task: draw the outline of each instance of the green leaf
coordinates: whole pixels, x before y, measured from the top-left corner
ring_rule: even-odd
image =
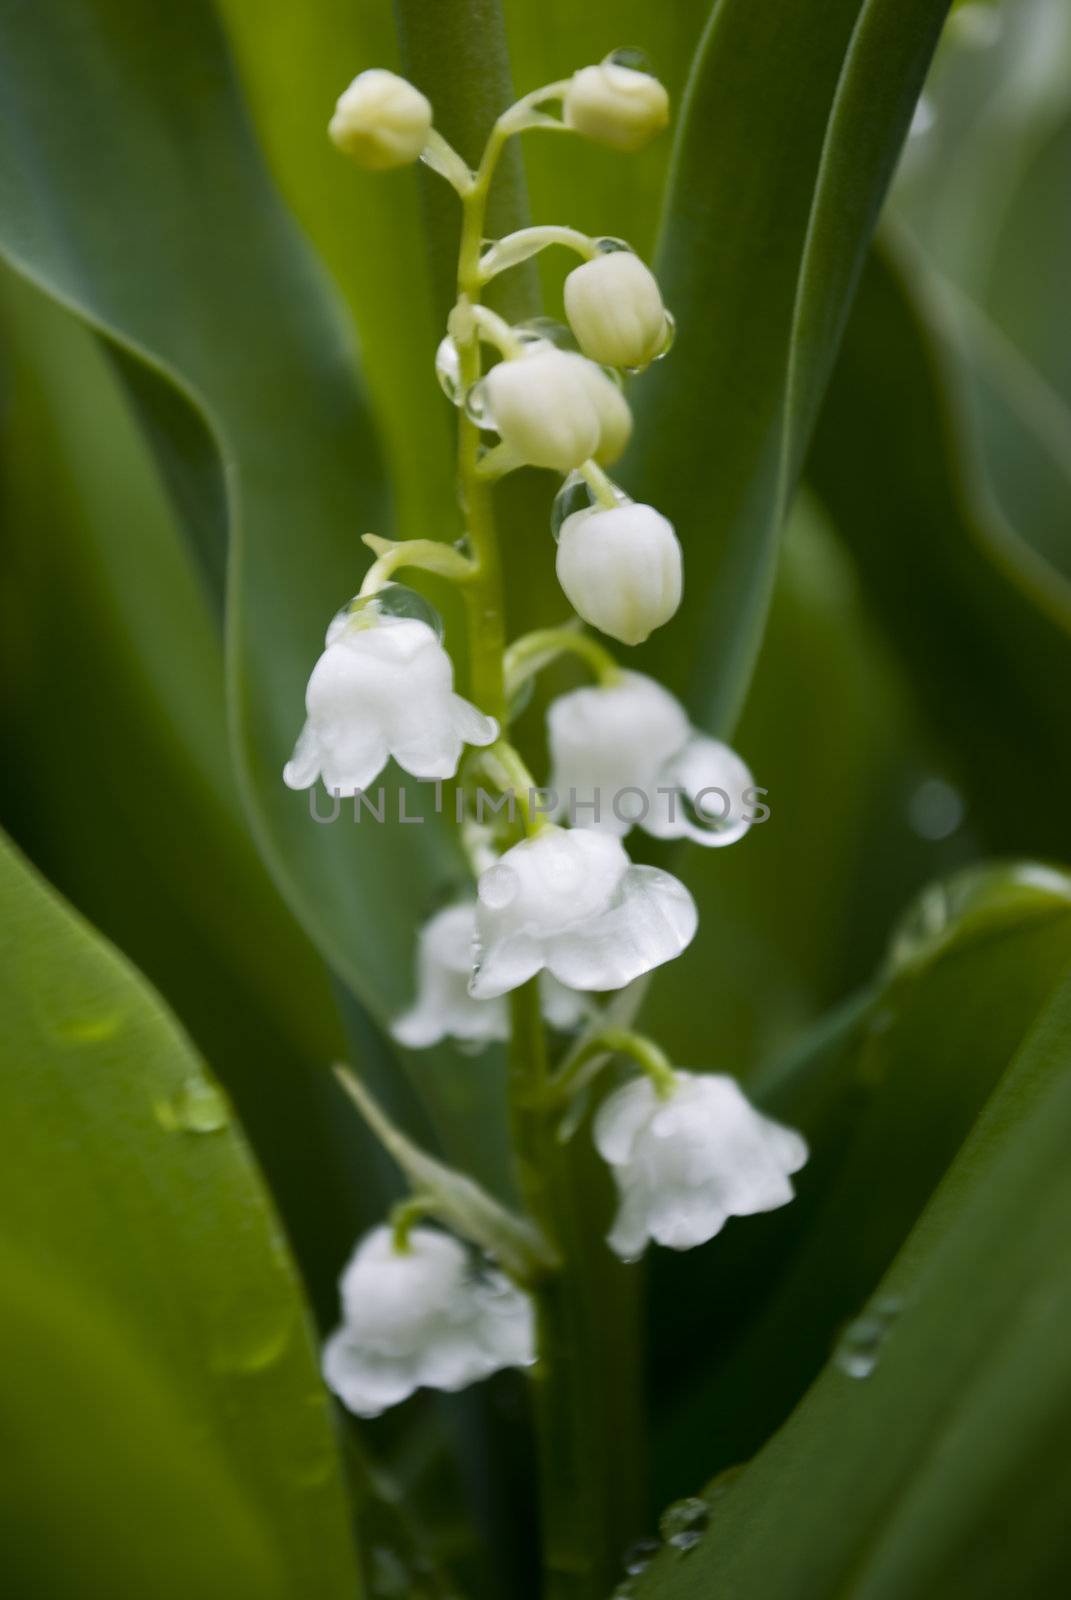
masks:
[[[1071,1421],[1071,1351],[1066,1334],[1071,1307],[1071,1277],[1065,1245],[1071,1221],[1071,1174],[1065,1154],[1071,1107],[1071,979],[1062,979],[1035,1020],[1007,1052],[1008,1065],[983,1115],[863,1315],[847,1327],[827,1368],[788,1423],[731,1483],[710,1486],[710,1529],[694,1550],[657,1559],[635,1594],[670,1600],[730,1591],[739,1600],[823,1600],[832,1593],[860,1600],[970,1596],[973,1600],[1059,1592],[1067,1562],[1066,1505],[1071,1483],[1064,1440]],[[902,1161],[914,1161],[916,1148],[890,1127]]]
[[[738,715],[760,639],[773,579],[779,529],[870,234],[947,6],[946,0],[836,0],[825,7],[725,0],[715,7],[691,78],[678,134],[658,261],[667,302],[678,319],[678,338],[671,355],[643,385],[637,440],[627,462],[630,488],[668,514],[682,536],[688,580],[686,601],[673,630],[663,630],[646,653],[655,673],[682,687],[681,662],[691,663],[694,708],[709,727],[726,731]]]
[[[143,370],[135,393],[152,435],[174,441],[173,417],[185,406],[198,413],[170,454],[170,467],[187,478],[186,505],[202,504],[205,482],[225,482],[228,561],[227,651],[233,738],[245,800],[258,840],[285,896],[335,968],[382,1019],[404,1000],[412,931],[390,907],[418,905],[447,868],[440,818],[409,829],[314,824],[304,795],[285,791],[280,772],[301,724],[303,688],[330,617],[356,590],[367,563],[358,536],[385,516],[386,502],[372,431],[353,379],[347,335],[327,286],[270,186],[235,92],[223,38],[204,0],[183,8],[181,19],[142,0],[45,0],[40,6],[9,9],[0,20],[4,133],[0,180],[0,249],[17,269],[78,313]],[[192,461],[187,453],[195,436],[203,448]]]
[[[958,369],[935,325],[935,314],[910,258],[887,251],[868,262],[816,436],[810,466],[812,482],[858,565],[871,607],[890,639],[932,725],[946,742],[990,849],[1060,854],[1066,850],[1066,818],[1071,789],[1071,752],[1066,735],[1066,685],[1071,667],[1071,613],[1064,590],[978,488]]]
[[[222,653],[205,598],[119,387],[92,338],[74,319],[2,267],[0,297],[11,360],[9,401],[3,440],[3,624],[0,628],[1,677],[17,691],[0,703],[0,727],[7,756],[3,815],[21,847],[68,900],[131,958],[177,1013],[203,1053],[216,1063],[267,1175],[321,1314],[335,1315],[337,1269],[378,1197],[366,1144],[336,1095],[327,1067],[344,1045],[326,968],[282,904],[245,827],[226,745]]]
[[[870,1296],[967,1135],[982,1105],[1071,960],[1071,877],[1036,865],[971,869],[924,891],[895,931],[887,958],[862,994],[836,1011],[748,1085],[750,1091],[775,1117],[803,1129],[813,1150],[793,1204],[768,1216],[731,1224],[707,1249],[684,1259],[655,1257],[654,1302],[665,1371],[658,1479],[665,1498],[692,1491],[701,1477],[749,1458],[781,1423],[827,1358],[838,1331]],[[710,1306],[691,1318],[687,1333],[674,1305]]]
[[[298,1284],[276,1219],[223,1096],[151,990],[121,958],[58,900],[9,845],[0,845],[3,1096],[3,1381],[0,1390],[6,1449],[7,1574],[21,1594],[80,1595],[98,1581],[116,1596],[225,1594],[246,1597],[353,1596],[357,1581],[326,1398],[318,1380]]]

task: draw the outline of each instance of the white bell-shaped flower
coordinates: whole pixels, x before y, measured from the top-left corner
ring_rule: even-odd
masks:
[[[564,301],[567,318],[583,353],[593,360],[616,368],[643,368],[665,348],[668,332],[666,313],[657,280],[647,266],[629,250],[615,250],[599,255],[570,271],[564,282]]]
[[[566,596],[580,617],[608,635],[628,645],[637,645],[674,615],[680,603],[683,584],[681,548],[671,523],[649,505],[627,503],[611,508],[585,508],[565,518],[560,531],[556,562],[557,577]]]
[[[808,1148],[800,1134],[758,1113],[731,1077],[677,1072],[675,1090],[662,1099],[648,1077],[633,1079],[608,1097],[595,1118],[594,1137],[597,1150],[613,1171],[621,1202],[607,1242],[626,1261],[640,1256],[648,1240],[677,1250],[690,1249],[716,1236],[730,1216],[747,1216],[781,1207],[794,1197],[790,1176],[806,1163]]]
[[[397,1250],[391,1228],[379,1225],[360,1242],[340,1280],[343,1322],[323,1348],[323,1371],[327,1383],[352,1413],[365,1417],[377,1416],[421,1387],[455,1391],[506,1367],[531,1365],[535,1358],[533,1313],[530,1299],[496,1271],[474,1272],[467,1250],[456,1238],[434,1229],[416,1226],[409,1231],[406,1249]]]
[[[347,797],[369,787],[391,756],[416,778],[441,779],[455,775],[463,744],[488,745],[499,735],[497,723],[453,691],[453,664],[431,626],[421,620],[363,612],[336,616],[327,632],[324,651],[310,675],[306,696],[307,720],[283,774],[285,783],[293,789],[308,788],[321,776],[327,791]]]
[[[626,400],[608,376],[582,356],[541,342],[529,353],[498,363],[481,383],[488,405],[488,420],[520,462],[567,473],[589,459],[612,460],[622,453],[631,430],[631,417]]]
[[[635,825],[658,838],[688,837],[705,846],[724,846],[742,837],[755,819],[756,794],[750,769],[729,746],[694,731],[682,704],[655,680],[639,673],[625,672],[612,684],[583,687],[554,699],[547,712],[547,724],[552,770],[549,787],[558,795],[559,811],[572,825],[600,829],[623,836]]]
[[[413,1006],[396,1019],[391,1030],[394,1038],[407,1049],[429,1048],[447,1037],[479,1045],[508,1039],[510,1034],[509,1006],[505,996],[475,1000],[468,990],[473,969],[476,934],[476,902],[468,901],[437,912],[421,929],[417,961],[417,996]],[[592,1008],[587,998],[561,984],[547,972],[540,979],[542,1013],[553,1027],[564,1030],[574,1028]]]
[[[626,151],[637,150],[668,125],[669,117],[669,97],[663,85],[650,75],[609,60],[577,70],[564,93],[563,108],[565,124],[582,135],[600,143]]]
[[[479,877],[476,968],[469,991],[479,999],[509,993],[544,969],[570,988],[585,991],[616,990],[678,955],[694,937],[698,915],[691,895],[679,881],[660,869],[633,865],[619,841],[608,834],[548,827],[510,849]]]
[[[358,165],[368,170],[385,170],[416,162],[424,149],[432,123],[432,107],[426,97],[405,79],[385,69],[374,68],[363,72],[355,78],[339,98],[328,129],[331,140]]]

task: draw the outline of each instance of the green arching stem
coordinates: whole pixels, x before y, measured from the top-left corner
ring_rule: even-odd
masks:
[[[535,783],[532,775],[514,747],[504,740],[500,740],[479,753],[476,760],[502,794],[511,794],[521,813],[526,837],[533,838],[550,824],[548,816],[533,804],[533,796],[542,792]]]
[[[392,1231],[393,1247],[396,1253],[406,1253],[410,1250],[409,1235],[414,1225],[435,1212],[435,1198],[427,1194],[415,1194],[397,1203],[391,1210],[388,1221]]]
[[[552,225],[541,225],[518,230],[497,240],[482,256],[480,263],[481,281],[486,284],[500,273],[529,259],[546,248],[560,246],[571,250],[586,260],[594,259],[598,253],[594,240],[575,229]]]
[[[616,509],[621,503],[621,497],[615,485],[602,468],[593,459],[583,462],[578,470],[594,493],[598,505],[605,509]]]
[[[660,1098],[668,1098],[676,1086],[676,1074],[669,1058],[661,1048],[647,1037],[626,1029],[610,1027],[602,1030],[585,1040],[581,1048],[569,1055],[545,1086],[543,1104],[550,1106],[559,1106],[566,1103],[577,1086],[587,1075],[585,1071],[597,1058],[625,1055],[635,1061],[649,1078]]]
[[[568,627],[533,631],[517,639],[506,651],[504,661],[507,696],[511,699],[525,682],[562,654],[575,654],[590,667],[601,687],[612,687],[621,681],[622,669],[609,651],[588,634]]]
[[[359,592],[361,598],[377,594],[399,569],[409,567],[437,574],[462,584],[470,581],[475,571],[474,562],[453,547],[434,540],[418,539],[395,542],[370,534],[363,536],[363,542],[378,556],[366,574]]]

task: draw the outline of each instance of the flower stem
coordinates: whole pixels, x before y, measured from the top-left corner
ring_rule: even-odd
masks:
[[[557,1143],[554,1116],[540,1103],[548,1080],[547,1051],[537,978],[511,994],[510,1116],[519,1187],[528,1215],[560,1261],[557,1269],[531,1287],[537,1314],[539,1358],[532,1384],[539,1459],[545,1600],[602,1600],[613,1581],[623,1542],[632,1532],[638,1450],[632,1447],[637,1383],[631,1370],[621,1380],[605,1346],[616,1336],[602,1319],[613,1312],[600,1290],[609,1258],[602,1240],[591,1238],[589,1206],[577,1191],[577,1154]],[[474,567],[464,588],[467,604],[471,696],[482,709],[505,723],[505,636],[501,570],[490,483],[479,474],[480,443],[477,425],[463,410],[459,417],[458,480]],[[471,186],[463,195],[456,328],[461,383],[466,393],[481,375],[480,326],[472,312],[482,293],[480,258],[489,189],[499,154],[509,134],[539,124],[536,105],[565,86],[553,84],[520,102],[497,121]],[[515,750],[503,743],[493,748],[509,782],[529,777]],[[612,1294],[630,1296],[632,1287],[614,1277]]]
[[[620,681],[621,669],[611,653],[591,636],[572,628],[563,628],[535,630],[516,640],[506,651],[504,665],[507,694],[511,699],[525,682],[562,654],[574,654],[583,660],[591,669],[601,686],[609,687]]]

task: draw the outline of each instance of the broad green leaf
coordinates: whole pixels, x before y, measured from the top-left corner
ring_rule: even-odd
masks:
[[[198,423],[179,429],[184,451],[196,433],[210,460],[171,451],[171,471],[194,475],[186,506],[200,502],[207,471],[225,472],[228,552],[228,672],[233,736],[245,800],[261,847],[286,897],[333,965],[381,1019],[404,1000],[411,930],[395,908],[419,906],[444,871],[443,831],[434,815],[421,827],[319,826],[310,819],[306,795],[286,792],[279,773],[302,721],[303,688],[331,614],[355,592],[367,563],[358,536],[385,516],[385,497],[371,430],[352,376],[347,336],[327,286],[269,184],[237,98],[222,35],[204,0],[185,7],[180,20],[143,0],[47,0],[34,8],[9,8],[0,20],[4,133],[0,183],[0,248],[15,268],[79,314],[143,371],[134,392],[154,437],[174,439],[173,415],[192,406]]]
[[[353,1600],[357,1581],[327,1403],[317,1375],[298,1283],[275,1216],[224,1098],[175,1023],[137,973],[59,901],[10,846],[0,846],[3,1037],[2,1293],[5,1573],[9,1593],[77,1597],[95,1585],[124,1597],[226,1593],[254,1600],[321,1595]]]
[[[327,1065],[345,1047],[324,964],[287,914],[246,830],[226,748],[222,651],[201,589],[122,395],[100,351],[74,319],[6,270],[0,287],[12,367],[4,442],[2,677],[11,690],[0,711],[5,749],[4,818],[20,845],[68,899],[136,963],[178,1014],[204,1054],[216,1062],[270,1182],[321,1315],[334,1315],[338,1266],[378,1198],[364,1137],[333,1092]]]
[[[858,564],[871,607],[917,687],[919,702],[955,762],[975,818],[991,849],[1066,854],[1071,758],[1066,733],[1067,684],[1071,675],[1071,617],[1062,588],[979,488],[958,371],[934,324],[924,286],[906,257],[874,255],[865,273],[817,433],[810,467],[812,483]]]
[[[787,8],[770,0],[725,0],[714,8],[688,87],[676,144],[658,258],[667,301],[678,320],[677,344],[643,388],[637,440],[627,460],[629,488],[671,517],[683,539],[688,577],[686,601],[671,630],[662,630],[645,654],[657,673],[684,688],[687,662],[692,700],[701,719],[714,729],[730,729],[739,711],[760,639],[773,578],[778,531],[868,240],[947,6],[944,0],[845,0]]]
[[[1071,980],[1064,976],[1019,1037],[1009,1037],[999,1007],[978,1004],[1004,1036],[1005,1071],[975,1128],[874,1296],[845,1329],[823,1373],[788,1423],[732,1482],[710,1485],[710,1530],[685,1557],[674,1551],[655,1561],[634,1593],[666,1600],[726,1592],[741,1600],[823,1600],[832,1593],[871,1600],[1050,1595],[1060,1590],[1067,1561],[1066,1503],[1071,1487],[1064,1441],[1071,1418],[1071,1348],[1066,1337],[1071,1281],[1065,1244],[1071,1220],[1071,1173],[1065,1156],[1071,1107]],[[917,1159],[917,1145],[902,1124],[883,1130],[906,1163]]]
[[[775,1116],[804,1130],[813,1150],[793,1204],[765,1218],[736,1223],[689,1263],[660,1256],[655,1261],[655,1305],[663,1350],[680,1348],[684,1331],[670,1310],[685,1294],[711,1306],[690,1338],[692,1366],[677,1358],[661,1388],[669,1405],[659,1449],[659,1480],[667,1497],[689,1491],[701,1477],[750,1457],[783,1420],[826,1359],[839,1329],[868,1298],[951,1161],[1000,1074],[1071,960],[1071,877],[1026,863],[1012,868],[972,868],[923,892],[895,932],[884,964],[863,992],[750,1081],[749,1089]]]

